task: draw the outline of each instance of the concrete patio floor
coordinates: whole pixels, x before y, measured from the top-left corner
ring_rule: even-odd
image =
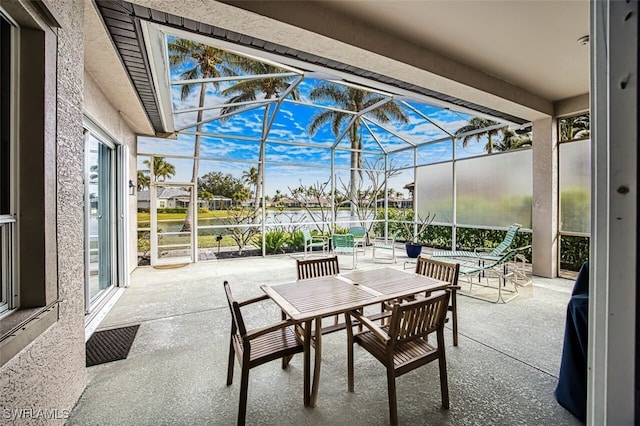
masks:
[[[295,254],[258,258],[206,261],[175,269],[138,268],[132,275],[131,284],[100,325],[99,330],[135,324],[141,325],[127,359],[88,368],[87,387],[68,420],[68,425],[230,425],[235,423],[239,391],[239,369],[236,363],[234,385],[225,386],[230,328],[230,316],[222,285],[224,279],[229,281],[235,296],[239,300],[262,294],[259,284],[295,280]],[[437,363],[432,363],[397,379],[399,422],[408,425],[577,425],[578,421],[554,401],[553,392],[557,382],[562,346],[566,307],[573,284],[571,280],[534,278],[533,285],[521,290],[521,296],[506,304],[493,304],[459,295],[459,347],[452,347],[450,328],[445,331],[450,399],[450,410],[441,409]],[[302,355],[296,355],[287,370],[282,370],[279,362],[271,362],[250,371],[246,424],[273,425],[383,425],[389,422],[385,369],[372,356],[357,347],[355,353],[355,393],[346,392],[346,335],[341,332],[325,336],[319,394],[316,408],[305,408],[302,399]],[[250,328],[279,320],[279,310],[268,301],[245,311]],[[360,260],[358,268],[402,267],[406,258],[400,256],[397,263],[373,263],[369,252]],[[340,255],[341,270],[350,266],[350,259]]]

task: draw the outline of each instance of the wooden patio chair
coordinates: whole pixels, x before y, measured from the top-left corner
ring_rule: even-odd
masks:
[[[303,280],[326,276],[335,275],[340,273],[337,255],[332,257],[306,260],[297,259],[297,280]],[[334,315],[334,326],[323,327],[322,334],[326,334],[343,329],[344,329],[345,325],[344,323],[339,324],[339,315]]]
[[[282,367],[286,368],[290,359],[294,354],[303,352],[303,343],[294,330],[295,321],[283,320],[275,324],[251,330],[246,329],[240,308],[270,298],[266,295],[240,302],[234,301],[228,281],[224,281],[224,287],[231,314],[231,333],[228,363],[227,386],[231,385],[233,380],[234,360],[234,353],[241,368],[241,381],[237,425],[245,425],[249,373],[250,369],[276,359],[282,358]]]
[[[400,376],[428,363],[435,360],[439,360],[439,368],[441,399],[442,407],[449,409],[449,400],[443,328],[449,300],[449,291],[439,291],[426,298],[394,305],[389,326],[381,327],[360,313],[353,311],[347,316],[348,350],[348,392],[354,392],[354,373],[353,344],[357,343],[370,353],[386,367],[387,373],[389,406],[391,425],[398,425],[398,418],[395,379]],[[351,315],[368,329],[353,335],[351,324]],[[436,346],[428,341],[428,335],[436,333]]]
[[[337,256],[306,260],[297,259],[297,279],[301,280],[339,274],[340,272]]]
[[[458,330],[456,293],[460,288],[458,281],[460,266],[458,263],[451,263],[419,256],[416,260],[416,273],[440,280],[445,281],[449,283],[448,290],[450,293],[450,301],[448,309],[451,313],[453,341],[453,346],[458,346]]]

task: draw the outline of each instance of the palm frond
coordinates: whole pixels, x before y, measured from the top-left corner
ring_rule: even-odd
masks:
[[[324,110],[315,116],[314,117],[308,128],[309,134],[313,136],[317,131],[320,128],[326,124],[332,121],[338,113],[338,112],[328,110]]]

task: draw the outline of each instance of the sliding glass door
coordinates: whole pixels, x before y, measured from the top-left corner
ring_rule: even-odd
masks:
[[[90,312],[91,305],[95,303],[105,291],[115,285],[117,268],[115,244],[116,240],[115,189],[115,146],[97,137],[88,130],[85,135],[86,147],[85,184],[85,245],[86,277],[85,288],[86,310]]]

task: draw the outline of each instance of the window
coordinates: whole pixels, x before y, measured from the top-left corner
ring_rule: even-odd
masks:
[[[14,267],[13,263],[15,246],[15,214],[13,202],[15,183],[14,150],[12,139],[11,122],[12,49],[12,36],[13,26],[5,17],[0,14],[0,286],[0,314],[14,307],[13,296]]]
[[[44,2],[37,2],[36,10],[27,11],[20,2],[2,2],[0,9],[0,326],[0,367],[17,354],[48,328],[58,321],[59,310],[58,263],[56,221],[57,202],[55,181],[57,170],[56,134],[47,130],[62,126],[73,128],[74,118],[50,113],[68,97],[69,89],[57,87],[57,62],[45,60],[55,54],[57,21]]]
[[[591,164],[590,157],[590,118],[588,113],[576,116],[559,119],[559,160],[558,164],[559,174],[559,238],[560,246],[559,253],[561,270],[570,270],[577,271],[585,260],[589,258],[590,222],[591,224],[590,211],[591,200],[590,185]]]

